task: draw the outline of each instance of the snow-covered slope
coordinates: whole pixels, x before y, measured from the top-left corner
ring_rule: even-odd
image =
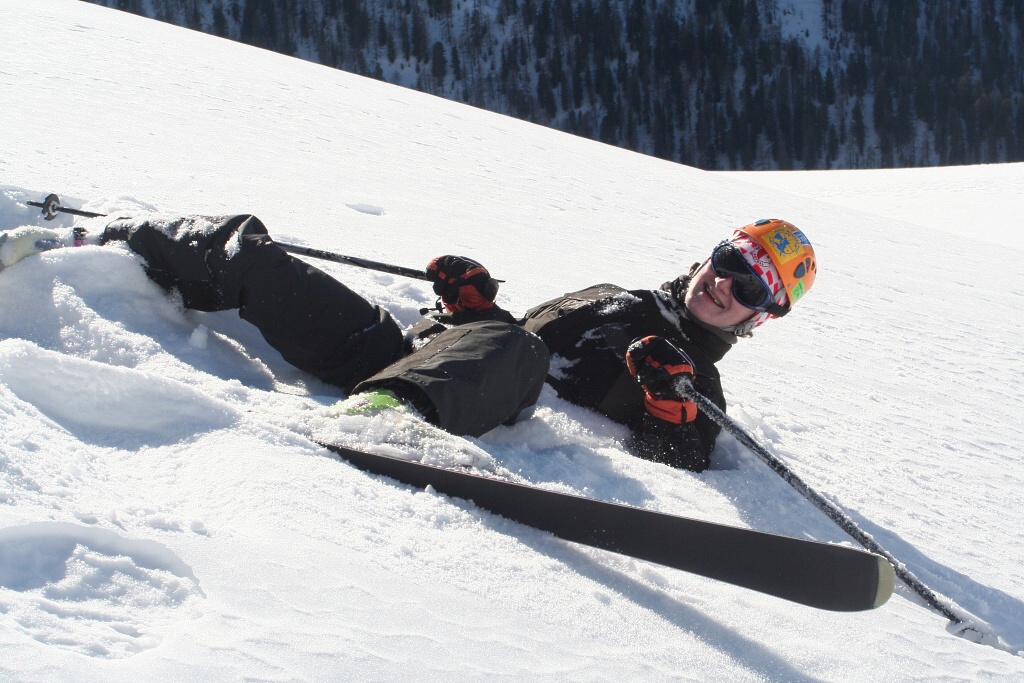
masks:
[[[767,215],[783,216],[806,230],[823,267],[814,290],[786,320],[769,323],[721,362],[731,413],[820,491],[826,492],[927,583],[992,624],[1010,651],[1024,647],[1024,574],[1020,405],[1024,402],[1024,355],[1018,333],[1024,296],[1021,242],[1009,236],[998,243],[914,224],[912,204],[893,201],[884,182],[860,205],[831,200],[799,173],[769,180],[710,174],[629,153],[416,93],[83,3],[56,0],[0,4],[0,229],[41,221],[23,202],[56,190],[70,204],[105,212],[256,213],[277,237],[416,268],[440,252],[471,254],[504,280],[501,301],[516,313],[559,293],[602,281],[651,288],[683,271],[736,226]],[[872,613],[836,614],[816,611],[671,570],[568,544],[446,498],[362,474],[309,442],[307,420],[340,393],[291,368],[234,314],[186,313],[145,278],[137,258],[120,247],[84,247],[34,256],[0,273],[0,680],[673,680],[784,681],[1021,680],[1022,658],[949,635],[944,621],[904,589]],[[545,393],[535,418],[477,440],[500,462],[541,486],[795,536],[848,543],[841,532],[736,443],[722,439],[711,471],[697,476],[632,458],[622,449],[623,429]],[[410,324],[434,297],[423,283],[327,264],[326,269]],[[966,197],[986,195],[985,174],[968,171],[920,175],[921,195],[948,182]],[[1006,205],[1005,222],[1017,219],[1020,203]]]

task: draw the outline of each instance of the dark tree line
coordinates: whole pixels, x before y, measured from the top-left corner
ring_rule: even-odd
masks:
[[[94,0],[138,14],[150,6],[153,17],[417,89],[656,156],[707,169],[790,169],[886,167],[1024,161],[1024,32],[1024,3],[1019,0],[824,0],[820,42],[788,32],[775,0],[456,0],[150,0]]]

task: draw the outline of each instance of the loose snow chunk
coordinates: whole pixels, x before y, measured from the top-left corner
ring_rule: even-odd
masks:
[[[610,316],[619,313],[636,304],[642,302],[638,297],[627,292],[622,292],[610,298],[602,303],[598,311],[599,315],[604,316]]]
[[[445,467],[469,466],[492,471],[496,463],[491,455],[467,439],[450,434],[403,410],[387,410],[371,416],[338,414],[335,408],[328,408],[319,415],[311,419],[309,425],[316,440],[389,456]]]
[[[384,215],[384,209],[381,207],[369,204],[364,204],[361,203],[357,204],[346,204],[347,207],[364,214],[379,216]]]
[[[549,370],[548,374],[557,379],[564,379],[566,376],[566,370],[577,364],[579,360],[569,360],[558,354],[552,354],[550,358]]]
[[[189,345],[194,348],[199,349],[205,349],[208,347],[209,337],[209,330],[207,326],[200,324],[193,331],[189,339]]]

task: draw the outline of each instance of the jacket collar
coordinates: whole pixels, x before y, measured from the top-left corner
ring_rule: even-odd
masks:
[[[677,319],[681,330],[696,344],[704,349],[713,362],[720,360],[738,340],[737,335],[729,331],[709,325],[692,316],[683,303],[691,277],[684,275],[662,285],[660,291],[670,295],[663,297]]]

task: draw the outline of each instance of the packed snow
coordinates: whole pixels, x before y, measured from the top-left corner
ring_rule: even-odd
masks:
[[[477,509],[474,504],[360,472],[310,440],[312,426],[344,394],[289,366],[237,314],[189,312],[145,277],[140,259],[121,245],[59,249],[31,256],[0,273],[0,680],[22,681],[255,680],[520,681],[1019,681],[1024,679],[1024,524],[1021,407],[1024,403],[1023,250],[1014,227],[1024,209],[1024,166],[847,173],[713,174],[649,158],[389,85],[84,3],[28,0],[0,4],[0,231],[27,225],[100,230],[105,219],[44,218],[27,203],[57,191],[66,205],[114,215],[255,213],[283,240],[418,269],[442,252],[472,255],[504,281],[498,301],[516,314],[553,296],[601,282],[652,288],[684,271],[736,227],[770,215],[794,221],[813,242],[822,268],[814,289],[785,320],[770,321],[720,362],[731,416],[933,588],[985,622],[999,639],[992,648],[962,638],[905,586],[877,611],[844,614],[819,611],[688,574],[566,542]],[[547,391],[531,419],[471,441],[498,464],[537,486],[791,536],[853,545],[844,533],[730,437],[720,439],[710,471],[695,475],[634,458],[623,449],[626,430]],[[410,325],[434,299],[427,283],[323,262],[320,266]],[[354,433],[372,448],[375,430]]]

